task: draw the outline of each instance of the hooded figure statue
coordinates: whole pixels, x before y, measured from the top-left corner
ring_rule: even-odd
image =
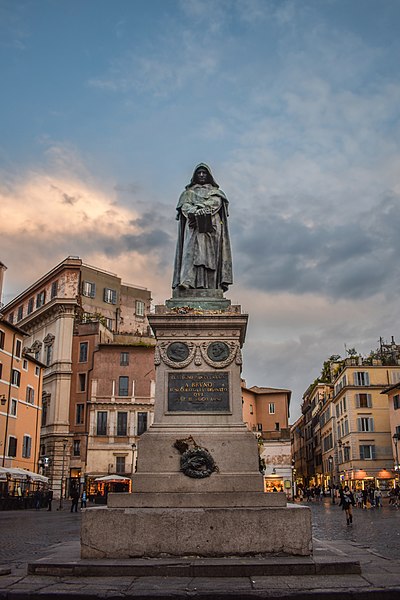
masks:
[[[228,200],[215,181],[209,167],[201,162],[195,169],[191,181],[180,196],[177,207],[177,219],[179,223],[179,228],[175,259],[172,289],[215,289],[226,291],[232,283],[232,264],[230,243],[227,223],[228,211]]]

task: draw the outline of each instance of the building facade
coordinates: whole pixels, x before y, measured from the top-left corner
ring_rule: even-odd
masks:
[[[381,341],[381,348],[367,357],[354,356],[344,359],[336,357],[324,364],[324,373],[330,381],[324,382],[316,380],[303,395],[302,416],[291,429],[292,451],[294,458],[297,478],[307,486],[333,487],[346,484],[355,489],[373,486],[386,491],[395,484],[396,451],[398,439],[396,435],[400,422],[395,409],[397,403],[396,394],[399,390],[400,372],[400,349],[392,340],[392,344],[386,346]]]
[[[16,324],[28,335],[26,343],[32,356],[45,363],[42,394],[43,408],[40,455],[44,474],[49,478],[56,498],[65,493],[65,479],[70,470],[70,460],[73,453],[73,430],[71,430],[70,411],[71,390],[76,391],[77,380],[73,378],[73,356],[75,325],[83,323],[100,323],[99,343],[121,333],[134,333],[138,336],[148,336],[149,332],[146,316],[150,308],[151,294],[146,289],[122,283],[121,279],[115,274],[84,264],[79,257],[68,257],[3,308],[4,317],[12,324]]]
[[[35,472],[37,471],[39,456],[41,409],[42,370],[43,365],[24,351],[27,335],[19,328],[0,317],[0,466],[4,467],[19,468]]]
[[[260,466],[264,475],[264,488],[266,492],[279,491],[285,491],[290,499],[293,493],[293,469],[291,453],[290,434],[288,423],[291,394],[290,390],[254,386],[248,389],[243,381],[242,391],[243,419],[248,429],[256,434],[258,438],[260,458]]]

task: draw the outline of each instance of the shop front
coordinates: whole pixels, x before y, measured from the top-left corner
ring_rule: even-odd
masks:
[[[290,467],[289,469],[283,468],[273,468],[270,470],[266,469],[264,476],[264,491],[269,493],[270,492],[285,492],[288,499],[292,499],[293,494],[292,471]]]
[[[356,469],[345,471],[340,473],[340,482],[342,486],[348,485],[352,489],[356,491],[370,488],[371,487],[380,489],[383,492],[388,492],[391,488],[395,487],[395,472],[384,468],[373,470]]]

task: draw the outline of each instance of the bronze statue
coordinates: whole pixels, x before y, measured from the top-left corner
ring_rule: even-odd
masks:
[[[232,261],[228,227],[227,223],[228,211],[228,200],[215,181],[209,168],[206,164],[202,163],[195,168],[191,181],[180,196],[177,207],[177,218],[179,225],[172,289],[216,289],[226,291],[232,283]]]

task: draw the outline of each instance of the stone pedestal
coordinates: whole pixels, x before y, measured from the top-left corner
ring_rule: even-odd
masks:
[[[83,558],[100,557],[215,556],[264,554],[282,552],[290,554],[307,555],[311,553],[311,520],[309,508],[287,505],[285,493],[266,494],[263,490],[263,479],[260,473],[256,437],[246,429],[242,417],[241,374],[241,350],[245,337],[248,316],[222,298],[211,298],[204,289],[204,296],[194,296],[200,291],[191,291],[160,306],[149,319],[157,340],[155,355],[156,383],[154,423],[141,437],[138,447],[137,473],[133,476],[133,494],[109,494],[107,507],[84,511],[82,520],[81,551]]]

